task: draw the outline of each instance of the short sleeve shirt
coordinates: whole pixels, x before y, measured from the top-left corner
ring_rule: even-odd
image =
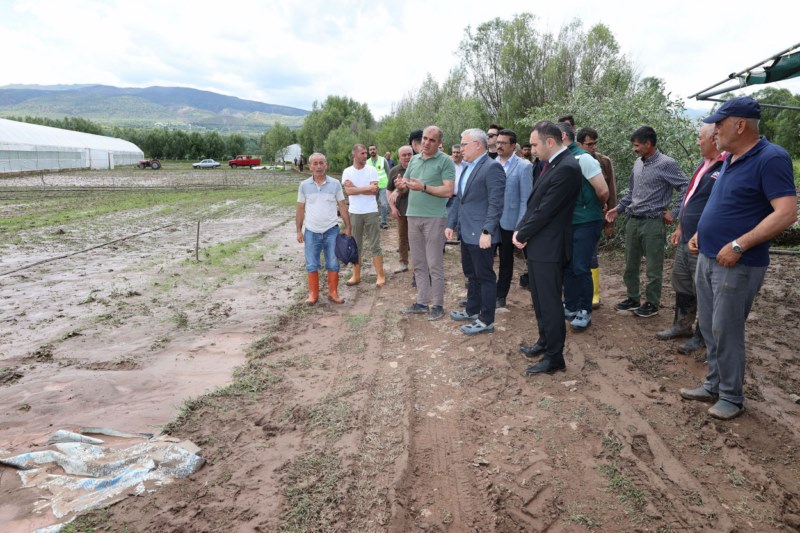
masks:
[[[323,233],[334,226],[338,224],[338,202],[345,200],[341,183],[333,178],[327,176],[324,184],[318,185],[312,177],[301,182],[299,186],[297,203],[305,204],[304,225],[307,230],[316,233]]]
[[[448,155],[441,151],[437,151],[435,155],[427,159],[423,159],[421,154],[414,155],[411,160],[405,174],[407,178],[416,178],[422,181],[427,186],[441,186],[445,180],[454,181],[455,177],[455,165]],[[432,195],[425,192],[410,190],[406,217],[426,217],[443,218],[447,216],[446,205],[448,199]]]
[[[366,187],[372,182],[378,182],[379,178],[376,169],[371,166],[367,165],[361,169],[357,169],[353,166],[347,167],[342,175],[342,182],[349,180],[356,187]],[[349,213],[356,214],[378,213],[378,206],[376,196],[367,194],[360,194],[348,196],[349,206]]]
[[[700,252],[713,259],[723,247],[751,230],[773,211],[770,201],[777,198],[796,195],[791,158],[785,150],[762,137],[754,147],[731,164],[732,156],[727,156],[698,224],[698,237]],[[769,240],[744,252],[738,263],[750,266],[767,266],[769,262]]]

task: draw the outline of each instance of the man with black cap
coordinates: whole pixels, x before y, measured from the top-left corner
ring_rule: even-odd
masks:
[[[725,102],[715,113],[704,119],[704,123],[713,124],[718,148],[730,152],[723,165],[720,174],[700,219],[697,231],[688,244],[690,252],[699,254],[695,277],[701,330],[707,346],[708,369],[705,382],[699,388],[679,390],[684,399],[715,403],[708,411],[712,417],[728,421],[744,412],[745,322],[768,267],[770,240],[797,221],[796,192],[791,158],[784,149],[759,136],[760,105],[751,97],[739,97]]]

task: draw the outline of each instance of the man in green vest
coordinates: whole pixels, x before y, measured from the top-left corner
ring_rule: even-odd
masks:
[[[378,202],[380,209],[380,225],[381,229],[388,229],[387,219],[389,208],[387,193],[386,189],[388,184],[388,177],[390,169],[388,164],[385,158],[377,155],[377,147],[373,144],[368,147],[369,158],[367,164],[375,168],[378,174],[378,188],[379,186]]]
[[[599,163],[585,150],[576,145],[574,128],[567,122],[558,122],[557,127],[562,131],[562,142],[577,160],[580,166],[583,177],[581,188],[572,218],[572,254],[564,273],[563,283],[565,319],[569,321],[574,330],[585,330],[591,323],[593,284],[591,269],[591,261],[603,228],[603,207],[608,197],[608,188]]]

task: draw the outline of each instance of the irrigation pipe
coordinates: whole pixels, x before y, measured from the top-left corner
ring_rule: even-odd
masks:
[[[42,260],[17,268],[13,270],[0,273],[0,277],[4,276],[54,261],[59,260],[94,250],[103,247],[120,242],[143,235],[161,230],[169,227],[187,223],[184,221],[179,222],[175,222],[162,226],[113,240],[78,251]]]

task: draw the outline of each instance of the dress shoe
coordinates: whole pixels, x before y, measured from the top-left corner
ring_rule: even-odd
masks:
[[[524,345],[520,346],[520,351],[527,357],[535,357],[542,354],[546,351],[545,345],[537,341],[537,342],[530,346],[526,346]]]
[[[506,298],[504,297],[497,297],[496,300],[496,308],[505,308],[506,306]]]
[[[556,361],[546,358],[540,361],[526,370],[526,375],[532,375],[545,373],[550,374],[560,371],[565,371],[566,367],[564,360]]]

